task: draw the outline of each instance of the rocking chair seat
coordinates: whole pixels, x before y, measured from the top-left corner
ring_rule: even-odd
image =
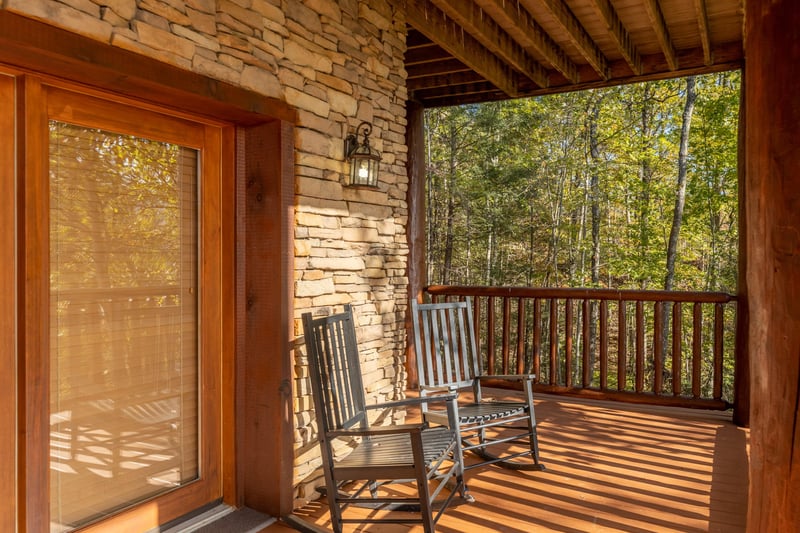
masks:
[[[410,435],[406,433],[401,433],[368,438],[364,439],[348,456],[336,462],[337,470],[343,472],[349,468],[413,468],[415,464]],[[425,467],[430,466],[432,462],[440,458],[453,446],[455,439],[453,432],[443,427],[423,429],[421,433],[422,438]],[[344,474],[341,478],[348,479],[348,475]]]
[[[482,403],[465,403],[459,404],[458,413],[458,419],[460,424],[483,424],[488,423],[494,420],[505,419],[516,416],[526,416],[526,405],[520,402],[486,402]],[[447,413],[443,411],[430,409],[427,414],[428,420],[445,421]]]

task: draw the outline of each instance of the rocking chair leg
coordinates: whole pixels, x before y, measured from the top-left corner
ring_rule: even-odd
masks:
[[[457,482],[461,484],[460,494],[463,500],[467,503],[471,503],[475,502],[475,498],[472,495],[466,483],[463,479],[463,476],[459,476]]]
[[[342,533],[343,529],[342,516],[341,512],[335,491],[328,491],[327,495],[328,503],[331,519],[331,525],[334,533]]]
[[[417,482],[422,524],[425,533],[434,533],[434,526],[432,505],[431,505],[429,489],[427,480],[423,477],[422,479],[418,478]]]
[[[529,437],[531,450],[531,455],[534,464],[532,469],[541,471],[545,470],[545,466],[540,463],[538,443],[538,438],[535,425],[529,421],[529,427],[531,432]]]

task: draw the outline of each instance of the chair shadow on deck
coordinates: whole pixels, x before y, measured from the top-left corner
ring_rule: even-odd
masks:
[[[606,532],[741,532],[745,531],[748,473],[747,430],[738,428],[722,413],[666,408],[657,408],[538,395],[536,404],[542,458],[549,465],[545,472],[513,471],[496,467],[472,470],[467,477],[476,502],[452,508],[436,527],[438,533],[490,532],[521,533],[553,531],[571,533]],[[329,520],[325,507],[317,505],[315,509],[305,509],[307,520],[323,525]],[[400,525],[354,530],[387,533],[417,531]],[[491,390],[497,397],[512,396],[514,392]]]

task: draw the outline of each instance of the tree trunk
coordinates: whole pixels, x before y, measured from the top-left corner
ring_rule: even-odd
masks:
[[[677,253],[677,247],[685,203],[687,179],[687,166],[689,137],[692,117],[697,96],[695,90],[696,81],[695,76],[688,76],[686,80],[686,99],[683,113],[678,160],[678,169],[676,193],[672,224],[667,249],[667,266],[664,286],[664,290],[671,290],[674,284],[675,264]]]
[[[589,114],[589,123],[588,128],[591,163],[590,188],[592,223],[591,221],[592,246],[591,267],[591,280],[593,286],[598,286],[600,274],[600,199],[599,176],[598,168],[600,157],[597,125],[599,118],[600,104],[601,98],[593,102]]]
[[[453,245],[454,238],[453,233],[455,210],[455,203],[454,199],[455,189],[457,141],[457,133],[453,124],[451,124],[449,134],[449,162],[447,174],[445,181],[446,207],[445,224],[444,255],[444,260],[442,276],[442,283],[446,285],[450,284],[450,276],[452,267]]]
[[[650,281],[645,273],[649,259],[649,228],[648,221],[650,217],[650,189],[653,173],[649,151],[652,134],[651,128],[652,100],[652,89],[650,84],[644,84],[644,91],[640,114],[641,122],[641,143],[640,169],[641,191],[639,201],[639,238],[640,242],[639,265],[639,283],[641,289],[646,290]]]

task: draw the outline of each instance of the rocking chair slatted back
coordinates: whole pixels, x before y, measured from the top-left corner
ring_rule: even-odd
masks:
[[[317,413],[325,413],[319,422],[324,426],[319,429],[325,432],[338,429],[347,429],[355,426],[367,427],[364,391],[360,367],[349,362],[358,360],[357,348],[350,306],[346,304],[345,313],[323,318],[307,325],[315,332],[307,349],[314,352],[309,354],[312,382],[320,384],[320,391],[314,391],[314,400]]]
[[[419,374],[428,386],[457,389],[471,386],[475,377],[481,375],[482,371],[473,332],[466,330],[472,326],[472,311],[466,302],[450,302],[437,304],[418,304],[416,308],[418,312],[413,312],[413,326],[415,334],[415,343],[423,357],[418,357],[417,362]]]

